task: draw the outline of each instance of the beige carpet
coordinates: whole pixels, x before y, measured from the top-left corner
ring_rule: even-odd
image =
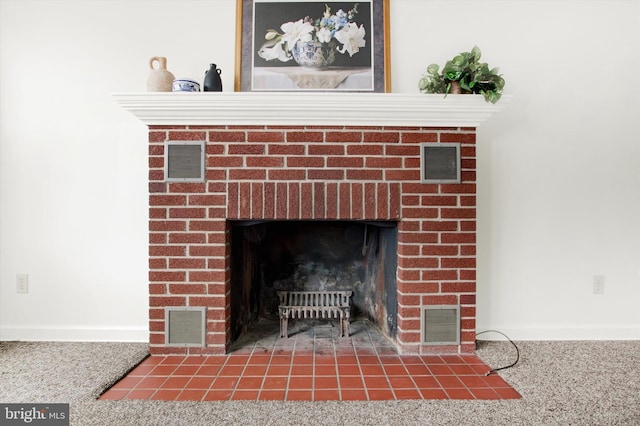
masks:
[[[415,401],[298,403],[294,402],[213,402],[209,403],[142,401],[97,401],[96,397],[146,355],[147,345],[127,343],[30,343],[0,342],[0,403],[70,403],[72,425],[324,425],[329,424],[354,425],[640,425],[640,341],[618,341],[613,342],[517,342],[521,353],[520,362],[513,368],[500,371],[501,375],[522,394],[523,399],[506,401]],[[514,350],[508,342],[481,342],[477,354],[492,367],[510,364],[515,355]]]

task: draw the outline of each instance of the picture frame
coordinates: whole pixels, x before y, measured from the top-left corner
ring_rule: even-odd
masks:
[[[382,93],[391,91],[389,25],[389,0],[371,0],[348,2],[326,2],[314,0],[237,0],[235,86],[235,91],[316,91],[373,92]]]

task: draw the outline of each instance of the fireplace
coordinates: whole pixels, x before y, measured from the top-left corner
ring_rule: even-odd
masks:
[[[476,127],[497,109],[472,96],[449,97],[378,94],[339,94],[342,104],[332,94],[231,94],[167,94],[117,95],[119,102],[149,125],[149,229],[150,353],[225,354],[234,340],[261,318],[273,317],[277,312],[276,290],[352,289],[354,311],[369,318],[396,346],[399,353],[471,353],[475,351],[476,274]],[[169,181],[165,177],[166,149],[173,143],[199,142],[204,150],[204,178],[199,181]],[[451,144],[459,147],[460,182],[424,182],[421,177],[421,146]],[[203,343],[194,345],[171,345],[167,339],[168,316],[172,309],[193,308],[202,318]],[[455,341],[429,341],[426,333],[447,325],[445,321],[455,321]],[[296,106],[302,101],[315,101],[318,111],[306,118]],[[294,99],[286,111],[272,106],[285,104]]]
[[[236,339],[262,319],[278,320],[279,291],[352,291],[351,318],[362,316],[373,323],[383,334],[392,339],[396,337],[397,319],[397,289],[396,280],[397,258],[397,222],[348,221],[245,221],[231,222],[231,281],[230,285],[231,339]]]

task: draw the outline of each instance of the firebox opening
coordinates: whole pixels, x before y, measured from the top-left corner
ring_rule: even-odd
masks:
[[[262,319],[278,319],[278,302],[277,291],[286,290],[309,291],[352,290],[351,317],[365,316],[389,338],[395,339],[397,324],[397,291],[396,280],[397,258],[397,223],[382,221],[233,221],[231,226],[231,337],[233,341]]]

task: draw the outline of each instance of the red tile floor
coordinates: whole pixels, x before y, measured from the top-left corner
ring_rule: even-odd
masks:
[[[521,395],[497,374],[485,375],[491,369],[475,355],[398,355],[393,345],[366,321],[356,321],[351,324],[351,335],[347,338],[340,338],[338,328],[333,324],[304,320],[290,325],[290,338],[278,339],[278,323],[263,322],[253,331],[244,335],[227,356],[150,356],[99,398],[103,400],[129,400],[133,399],[177,401],[263,400],[302,401],[342,400],[462,399],[518,399]]]

